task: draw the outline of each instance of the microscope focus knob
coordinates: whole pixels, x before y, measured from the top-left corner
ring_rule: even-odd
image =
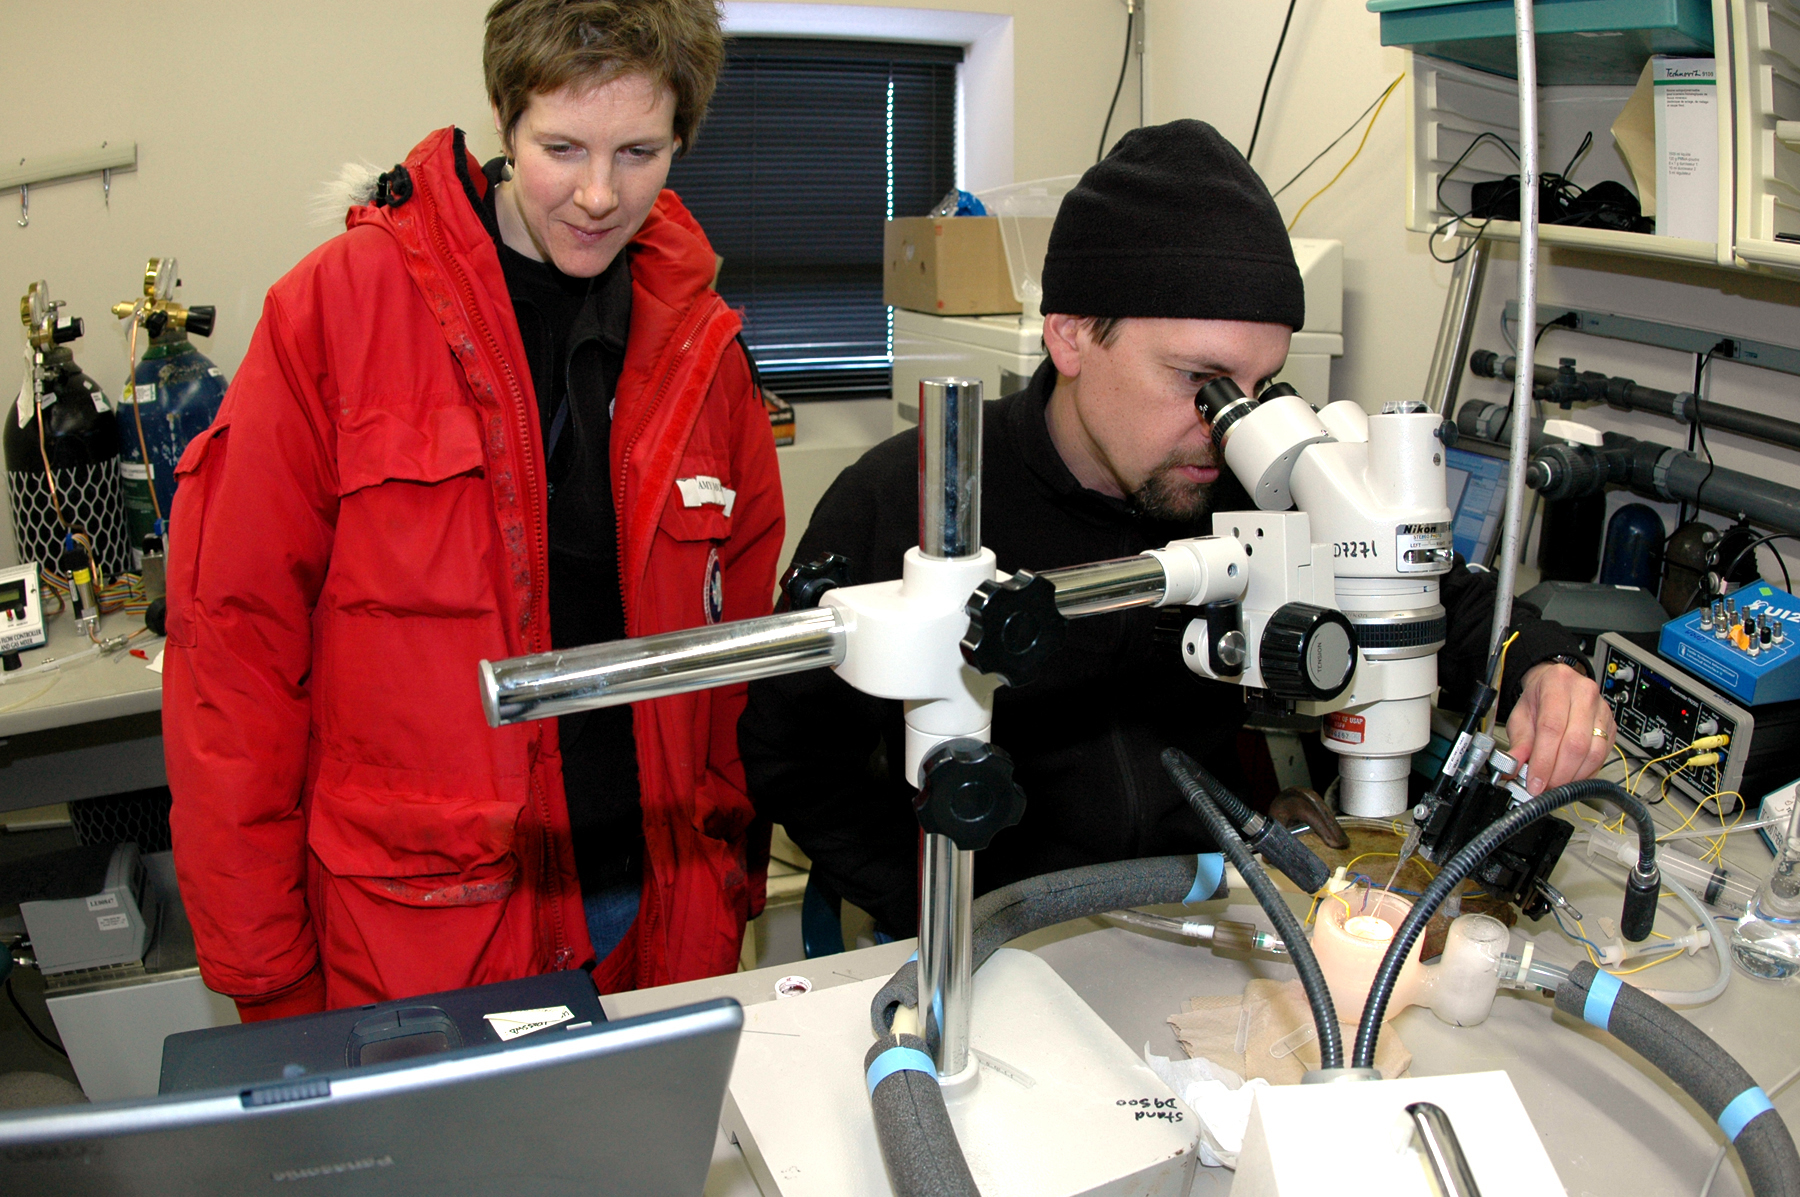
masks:
[[[1012,758],[1001,748],[970,737],[947,741],[926,757],[923,765],[924,787],[915,797],[914,804],[919,823],[925,832],[946,835],[962,850],[985,849],[997,832],[1021,821],[1026,798],[1014,779]]]
[[[823,594],[829,589],[848,585],[851,564],[848,558],[834,553],[827,553],[812,562],[794,564],[781,579],[781,588],[787,597],[790,609],[798,611],[816,608]]]
[[[960,645],[964,660],[983,673],[1000,675],[1011,686],[1025,685],[1061,643],[1067,622],[1057,608],[1054,584],[1044,578],[1021,570],[1006,581],[984,581],[964,606],[970,625]]]
[[[1279,697],[1296,700],[1324,701],[1337,697],[1350,684],[1357,662],[1357,642],[1350,621],[1337,610],[1306,603],[1287,603],[1271,615],[1261,635],[1259,657],[1265,687]]]

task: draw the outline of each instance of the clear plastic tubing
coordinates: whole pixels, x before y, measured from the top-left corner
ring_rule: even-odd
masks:
[[[1664,875],[1681,881],[1706,903],[1731,916],[1741,916],[1754,898],[1755,886],[1724,866],[1703,863],[1694,857],[1663,842],[1657,849],[1657,862]],[[1638,842],[1636,836],[1596,828],[1589,833],[1589,840],[1592,850],[1629,868],[1637,862]]]

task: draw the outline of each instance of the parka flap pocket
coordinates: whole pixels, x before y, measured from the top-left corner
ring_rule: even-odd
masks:
[[[339,497],[388,481],[433,483],[486,468],[479,414],[473,408],[451,405],[405,417],[387,410],[364,413],[338,431]]]
[[[183,477],[198,471],[205,460],[215,440],[223,436],[229,429],[229,421],[216,420],[191,441],[179,458],[176,469],[176,477]]]
[[[710,506],[690,508],[682,506],[678,496],[665,508],[660,525],[662,530],[675,539],[683,541],[724,540],[730,533],[730,521],[718,506]]]
[[[449,876],[494,881],[510,877],[518,866],[512,851],[521,804],[498,799],[440,795],[388,788],[371,781],[350,778],[330,781],[321,776],[311,800],[307,843],[328,871],[342,877],[420,878]]]

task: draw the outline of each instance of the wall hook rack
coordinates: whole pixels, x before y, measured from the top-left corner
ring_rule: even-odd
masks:
[[[0,192],[17,188],[20,199],[20,216],[16,224],[22,228],[29,226],[29,195],[31,187],[100,175],[108,210],[113,173],[120,171],[135,171],[137,167],[137,143],[108,140],[100,143],[98,147],[60,153],[24,156],[0,162]]]

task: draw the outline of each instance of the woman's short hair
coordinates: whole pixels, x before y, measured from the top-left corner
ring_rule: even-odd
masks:
[[[674,130],[680,154],[690,149],[714,90],[725,54],[717,0],[497,0],[487,12],[483,59],[487,95],[498,116],[503,141],[510,149],[513,130],[534,94],[555,92],[572,85],[593,87],[630,73],[642,73],[673,93],[676,103]]]

